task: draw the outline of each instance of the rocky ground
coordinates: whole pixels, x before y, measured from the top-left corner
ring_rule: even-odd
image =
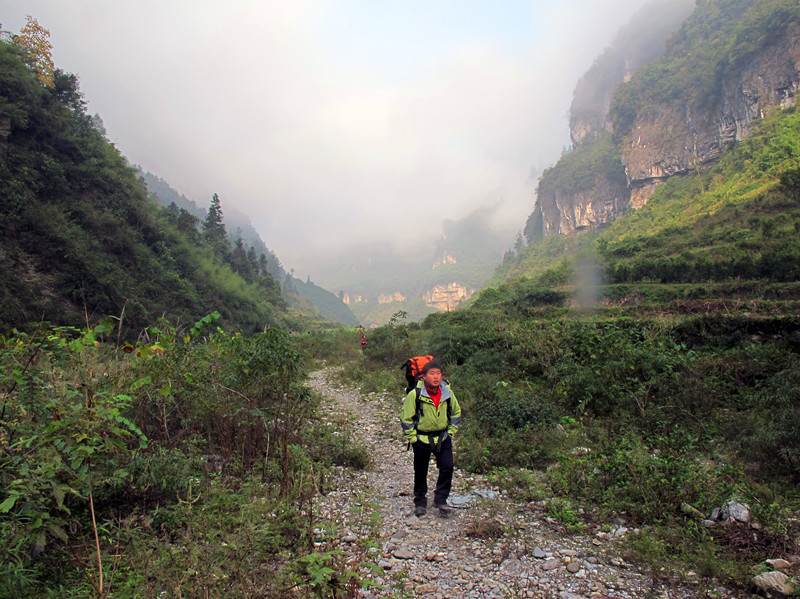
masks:
[[[691,584],[694,574],[689,571],[682,582],[660,580],[624,561],[621,544],[625,535],[638,534],[619,521],[585,534],[573,535],[545,512],[544,503],[513,503],[481,477],[467,475],[458,470],[458,446],[454,446],[456,466],[452,502],[457,507],[449,518],[441,518],[435,509],[429,508],[428,515],[418,518],[413,515],[411,453],[407,453],[398,422],[400,396],[360,395],[357,390],[340,386],[329,381],[327,370],[312,373],[310,386],[324,397],[325,413],[331,426],[347,427],[374,458],[374,467],[367,471],[340,470],[336,479],[325,483],[329,491],[319,498],[318,520],[337,522],[336,546],[343,551],[348,566],[378,585],[361,591],[362,598],[428,596],[434,598],[540,598],[544,599],[625,598],[680,599],[702,597],[721,599],[740,596],[727,589],[700,592],[698,586]],[[436,467],[431,465],[429,489],[435,486]]]

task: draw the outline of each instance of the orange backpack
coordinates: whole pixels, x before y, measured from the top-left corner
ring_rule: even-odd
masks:
[[[408,393],[417,386],[417,381],[422,377],[422,369],[426,364],[435,358],[431,355],[424,355],[410,358],[400,366],[400,369],[406,369],[405,375],[408,385],[405,393]]]

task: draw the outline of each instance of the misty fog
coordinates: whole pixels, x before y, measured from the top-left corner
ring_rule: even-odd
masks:
[[[556,161],[569,142],[567,113],[575,83],[645,0],[567,0],[560,3],[514,0],[496,2],[414,1],[390,3],[355,0],[232,1],[224,4],[174,0],[144,0],[139,2],[6,0],[0,10],[2,30],[18,32],[29,13],[50,31],[55,66],[78,75],[91,113],[101,115],[110,139],[130,161],[167,180],[172,187],[205,207],[216,192],[224,205],[247,214],[269,248],[300,275],[321,276],[329,262],[359,244],[392,247],[440,237],[444,220],[461,218],[484,206],[493,206],[493,225],[509,232],[509,247],[532,208],[535,174]],[[416,222],[419,239],[408,236],[409,224]]]

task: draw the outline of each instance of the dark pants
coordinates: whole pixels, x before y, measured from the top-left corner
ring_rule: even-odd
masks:
[[[442,442],[439,453],[435,453],[430,445],[417,441],[412,445],[414,454],[414,505],[427,507],[427,494],[428,490],[427,477],[431,454],[435,455],[439,473],[434,495],[434,504],[444,504],[450,494],[454,465],[451,439],[449,437]]]

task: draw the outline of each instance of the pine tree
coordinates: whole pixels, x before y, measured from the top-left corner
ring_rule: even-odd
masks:
[[[221,207],[221,202],[218,194],[214,193],[212,199],[207,215],[203,223],[203,235],[206,242],[219,253],[224,255],[227,251],[227,235],[225,226],[223,222],[223,215]]]

